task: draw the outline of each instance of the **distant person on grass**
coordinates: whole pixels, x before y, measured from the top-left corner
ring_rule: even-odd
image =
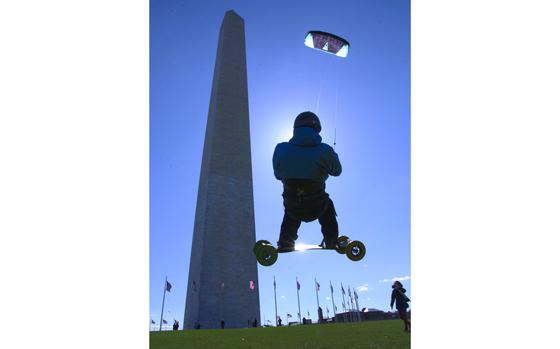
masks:
[[[404,332],[410,332],[411,325],[410,319],[408,319],[407,308],[409,307],[408,303],[411,300],[405,295],[406,289],[404,289],[402,283],[399,281],[395,281],[392,286],[393,290],[391,296],[391,302],[390,306],[392,310],[396,301],[396,308],[399,314],[399,318],[403,320],[404,324]]]
[[[323,236],[322,247],[328,249],[335,249],[339,232],[334,205],[325,189],[325,182],[329,176],[339,176],[343,170],[337,154],[332,147],[322,142],[320,121],[316,114],[308,111],[299,114],[294,121],[293,136],[289,141],[277,144],[273,156],[273,165],[275,178],[283,182],[283,200],[285,211],[278,243],[278,252],[290,252],[295,250],[295,241],[298,237],[297,233],[302,221],[309,222],[318,219]]]
[[[258,322],[256,318],[254,318],[253,325],[253,327],[257,327],[258,326]]]
[[[223,320],[221,320],[220,324],[222,329],[226,328],[225,327],[225,321]]]

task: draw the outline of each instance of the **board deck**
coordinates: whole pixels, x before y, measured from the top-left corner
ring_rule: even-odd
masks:
[[[297,244],[296,245],[294,246],[295,250],[291,252],[294,252],[310,250],[325,250],[325,249],[318,245]],[[328,249],[331,250],[333,249]]]
[[[340,254],[345,254],[351,261],[360,261],[365,255],[365,245],[361,242],[357,240],[351,240],[346,236],[340,236],[337,241],[336,248],[334,249],[327,249],[320,246],[322,245],[296,244],[293,251],[279,252],[278,249],[266,240],[258,240],[253,247],[253,252],[259,264],[266,266],[271,266],[276,262],[279,253],[291,253],[300,251],[317,250],[333,250]]]

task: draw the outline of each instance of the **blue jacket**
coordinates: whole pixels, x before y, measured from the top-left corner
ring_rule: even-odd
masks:
[[[273,156],[273,165],[275,177],[280,180],[287,179],[308,179],[323,182],[327,179],[329,175],[340,176],[342,169],[338,156],[331,146],[323,143],[321,136],[310,127],[299,127],[294,129],[294,133],[289,142],[284,142],[277,144]]]

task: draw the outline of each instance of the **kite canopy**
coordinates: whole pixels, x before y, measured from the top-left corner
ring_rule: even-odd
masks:
[[[310,31],[307,35],[304,42],[307,47],[313,48],[325,52],[333,54],[340,57],[347,57],[349,48],[349,42],[346,40],[336,35],[320,31]]]

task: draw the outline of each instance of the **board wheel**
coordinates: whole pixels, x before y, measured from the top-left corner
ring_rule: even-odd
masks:
[[[358,261],[362,259],[365,255],[366,253],[366,247],[361,241],[355,240],[349,243],[346,249],[346,254],[349,259],[353,261]]]
[[[265,245],[263,245],[257,249],[256,255],[258,263],[264,266],[269,266],[273,265],[276,261],[278,257],[278,252],[276,248],[269,244]]]
[[[257,253],[257,252],[260,247],[265,245],[268,244],[270,245],[270,242],[267,240],[258,240],[255,244],[253,249],[253,253],[254,253],[256,257]]]
[[[340,236],[337,240],[336,247],[336,251],[341,254],[345,254],[348,243],[349,238],[346,236]]]

